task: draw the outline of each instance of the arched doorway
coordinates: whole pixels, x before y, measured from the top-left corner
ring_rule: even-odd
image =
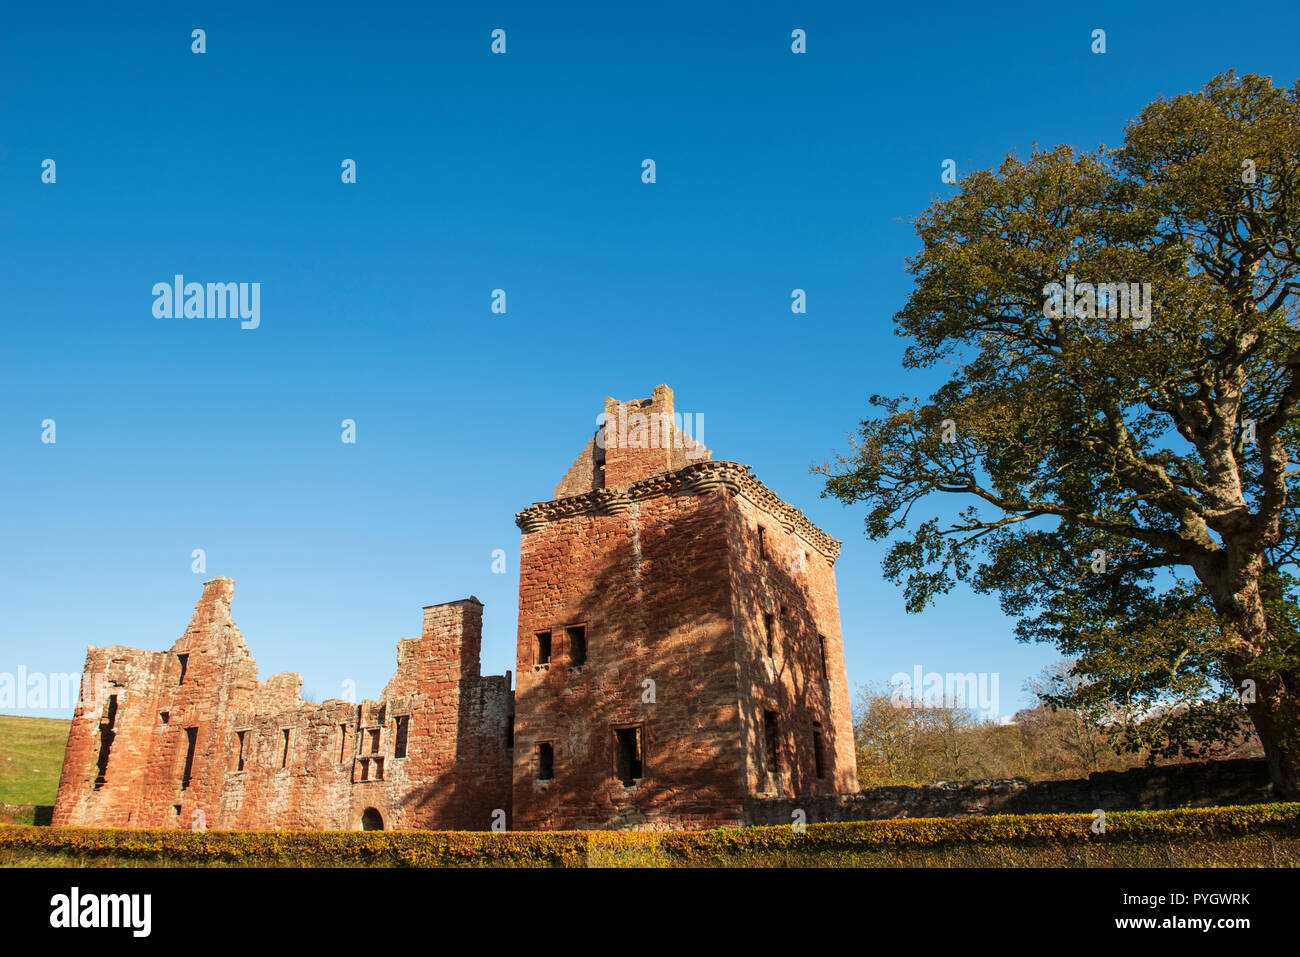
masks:
[[[379,811],[372,807],[364,809],[361,819],[361,829],[364,831],[382,831],[384,827],[383,819]]]

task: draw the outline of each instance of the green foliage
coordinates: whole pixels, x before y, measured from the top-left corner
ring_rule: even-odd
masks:
[[[1018,776],[1021,770],[1006,752],[1014,750],[1016,729],[981,720],[971,709],[958,706],[905,707],[894,703],[888,690],[870,686],[863,687],[853,716],[859,786],[864,789],[884,785],[919,785],[977,778]]]
[[[918,612],[960,583],[999,597],[1021,640],[1048,641],[1076,660],[1073,686],[1060,689],[1059,702],[1075,707],[1117,706],[1132,725],[1162,706],[1170,716],[1156,738],[1132,737],[1131,745],[1176,753],[1198,736],[1235,734],[1241,711],[1235,695],[1245,679],[1259,690],[1247,708],[1281,772],[1283,793],[1300,790],[1300,662],[1294,566],[1300,537],[1288,500],[1298,471],[1288,466],[1300,425],[1300,85],[1278,89],[1265,77],[1225,74],[1201,92],[1152,103],[1127,127],[1122,148],[1081,152],[1065,145],[968,175],[955,195],[935,202],[916,220],[922,249],[908,264],[916,286],[896,318],[907,368],[923,369],[951,360],[958,369],[925,401],[872,395],[876,416],[861,423],[850,453],[823,467],[825,495],[866,504],[868,537],[892,542],[882,565],[888,579],[904,584],[908,611]],[[1048,301],[1069,276],[1081,284],[1150,284],[1150,316],[1122,315],[1117,291],[1079,299],[1067,313]],[[946,498],[961,504],[942,514],[925,514],[922,503]]]
[[[1019,777],[1029,781],[1084,778],[1095,772],[1126,770],[1163,759],[1260,757],[1262,753],[1238,706],[1231,708],[1237,734],[1225,736],[1217,723],[1208,727],[1186,726],[1181,731],[1185,755],[1172,756],[1165,752],[1169,723],[1189,720],[1182,711],[1157,710],[1132,723],[1117,720],[1118,712],[1095,685],[1082,685],[1067,659],[1047,668],[1026,686],[1046,703],[1018,712],[1010,725],[979,719],[974,712],[959,705],[929,704],[921,709],[896,703],[887,689],[868,685],[860,689],[853,715],[859,785],[862,789],[894,785],[920,786],[945,781]],[[1061,703],[1072,694],[1099,697],[1098,703],[1072,708]]]

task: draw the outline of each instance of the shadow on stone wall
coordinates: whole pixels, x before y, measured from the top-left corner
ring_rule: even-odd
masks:
[[[1126,771],[1097,772],[1084,779],[1030,783],[1021,778],[942,783],[919,787],[897,786],[879,787],[848,795],[807,796],[793,799],[748,799],[745,811],[747,825],[790,825],[794,809],[804,810],[808,823],[922,817],[1039,813],[1089,813],[1098,808],[1108,811],[1147,810],[1267,803],[1275,800],[1264,759],[1237,759],[1221,761],[1137,768]]]

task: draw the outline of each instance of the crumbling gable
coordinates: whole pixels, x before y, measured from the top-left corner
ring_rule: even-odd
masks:
[[[397,670],[379,700],[356,703],[336,699],[317,704],[300,700],[301,676],[286,672],[258,682],[256,665],[230,613],[234,581],[221,577],[207,582],[187,631],[167,653],[117,647],[88,649],[82,701],[74,717],[54,817],[54,823],[141,828],[352,829],[366,826],[483,829],[508,816],[510,803],[507,727],[511,709],[510,676],[483,677],[479,675],[482,605],[474,598],[425,608],[421,637],[399,641]]]

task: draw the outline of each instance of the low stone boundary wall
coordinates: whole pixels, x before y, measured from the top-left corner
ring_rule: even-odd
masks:
[[[940,783],[922,787],[892,786],[867,789],[856,794],[806,796],[793,799],[750,798],[745,804],[746,823],[756,825],[789,824],[796,808],[805,811],[807,823],[1003,814],[1052,813],[1088,813],[1098,808],[1108,811],[1247,805],[1276,801],[1264,759],[1235,759],[1221,761],[1171,765],[1092,773],[1089,778],[1031,783],[1019,778]]]

